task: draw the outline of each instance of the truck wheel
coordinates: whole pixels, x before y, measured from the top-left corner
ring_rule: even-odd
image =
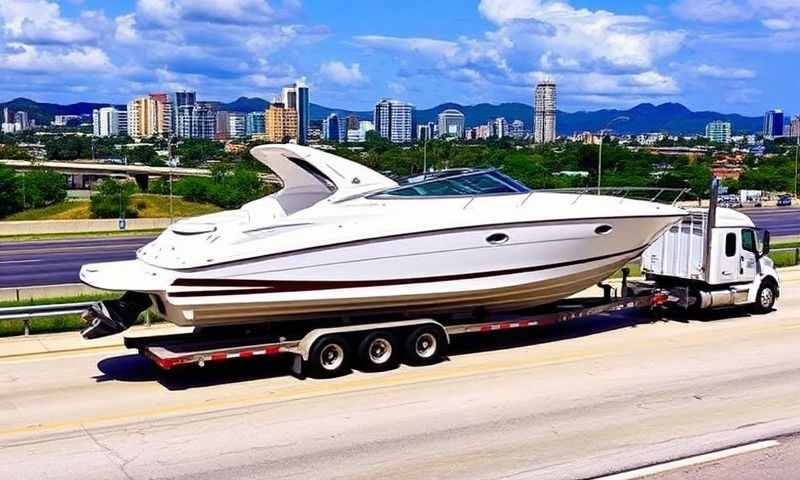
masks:
[[[446,342],[439,328],[425,325],[415,329],[406,339],[404,343],[404,350],[406,362],[411,365],[425,365],[435,363],[443,354],[446,349]]]
[[[376,371],[390,368],[395,365],[397,356],[397,345],[395,337],[390,332],[384,331],[379,331],[368,334],[360,343],[358,350],[358,354],[361,365],[367,370]]]
[[[309,359],[310,366],[312,371],[315,376],[324,377],[334,377],[343,375],[349,370],[350,356],[350,348],[345,338],[339,335],[332,335],[328,336],[324,336],[316,341],[310,352]]]
[[[751,310],[753,313],[762,314],[769,313],[773,308],[777,294],[775,287],[771,283],[762,282],[757,293],[755,303],[751,305]]]

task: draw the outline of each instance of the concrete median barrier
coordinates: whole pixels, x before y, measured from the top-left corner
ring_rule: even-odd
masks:
[[[163,229],[170,225],[170,218],[139,218],[125,220],[124,228],[120,229],[120,219],[55,220],[35,221],[0,221],[0,236],[73,233],[96,232],[111,232],[123,230],[130,231]]]

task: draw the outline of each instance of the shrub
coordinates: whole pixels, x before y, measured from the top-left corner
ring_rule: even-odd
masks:
[[[106,179],[98,184],[96,192],[91,198],[91,203],[90,207],[92,214],[95,218],[134,218],[138,216],[138,211],[130,206],[132,195],[138,191],[136,183],[131,181],[125,181],[119,182],[112,179]]]

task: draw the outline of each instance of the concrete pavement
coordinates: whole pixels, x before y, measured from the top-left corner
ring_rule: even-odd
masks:
[[[287,364],[251,360],[163,374],[144,359],[113,345],[102,351],[81,350],[42,355],[20,355],[0,360],[0,462],[9,478],[136,478],[415,478],[532,479],[589,478],[800,431],[800,348],[800,270],[784,271],[784,291],[776,312],[761,317],[732,312],[701,321],[682,318],[653,324],[648,318],[628,315],[595,318],[551,328],[464,339],[455,345],[450,360],[427,368],[402,367],[389,372],[351,375],[331,380],[299,380],[287,374]]]

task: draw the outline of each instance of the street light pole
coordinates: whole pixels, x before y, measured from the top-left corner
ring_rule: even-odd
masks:
[[[626,116],[618,116],[613,119],[606,124],[605,128],[601,129],[600,134],[600,139],[598,161],[598,168],[597,191],[597,195],[600,195],[601,188],[602,166],[602,154],[605,132],[609,131],[609,127],[614,123],[618,121],[626,121],[630,118]]]
[[[795,160],[794,194],[796,200],[798,197],[798,156],[800,153],[800,132],[797,132],[797,136]]]
[[[426,137],[423,143],[424,143],[423,154],[423,178],[424,180],[427,174],[427,145],[429,140],[428,135],[430,134],[426,134]]]

